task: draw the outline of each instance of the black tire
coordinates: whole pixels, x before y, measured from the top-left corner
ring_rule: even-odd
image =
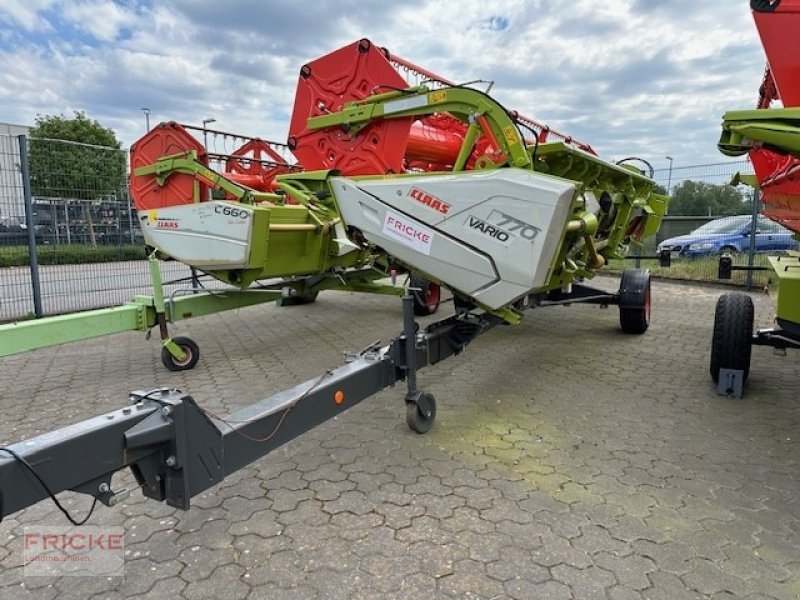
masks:
[[[178,345],[187,355],[186,359],[182,361],[178,361],[169,351],[166,347],[162,347],[161,356],[162,362],[167,369],[171,371],[181,371],[194,369],[200,357],[200,351],[199,347],[194,341],[189,338],[183,337],[175,337],[171,341]]]
[[[294,296],[293,299],[295,301],[294,304],[299,305],[310,304],[315,302],[319,294],[319,291],[314,291],[302,295]]]
[[[436,404],[434,396],[428,392],[419,393],[419,401],[406,401],[406,423],[411,430],[418,434],[423,434],[428,432],[432,427],[436,417]]]
[[[441,289],[439,285],[417,275],[412,275],[409,283],[411,288],[420,288],[412,292],[414,303],[414,314],[417,316],[427,316],[436,313],[439,307],[441,300]]]
[[[716,384],[719,380],[720,370],[724,368],[743,371],[743,382],[747,381],[751,361],[752,339],[754,316],[754,309],[752,300],[748,295],[737,293],[723,294],[718,300],[716,307],[711,349],[710,370],[711,377]]]
[[[294,306],[310,304],[315,302],[319,294],[319,291],[315,291],[300,295],[295,295],[284,298],[281,298],[277,304],[280,306]]]
[[[724,255],[727,254],[731,256],[733,256],[737,255],[739,251],[736,247],[730,246],[724,246],[720,251],[720,255]]]
[[[651,315],[651,289],[650,272],[646,269],[632,269],[623,272],[620,284],[619,293],[620,300],[619,309],[620,326],[623,332],[630,334],[642,334],[648,329]]]

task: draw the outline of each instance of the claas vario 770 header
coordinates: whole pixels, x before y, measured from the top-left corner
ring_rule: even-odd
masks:
[[[391,292],[397,287],[377,281],[398,272],[412,275],[403,299],[403,331],[386,345],[376,344],[349,356],[347,364],[223,419],[208,414],[188,395],[169,389],[132,393],[130,407],[8,448],[0,457],[0,515],[8,514],[64,489],[79,490],[112,505],[128,493],[110,485],[113,472],[130,466],[144,495],[187,509],[191,497],[267,452],[396,382],[407,381],[406,421],[419,434],[433,426],[436,407],[433,395],[417,389],[417,370],[461,352],[475,337],[501,323],[516,324],[531,307],[580,302],[619,306],[621,327],[628,333],[644,333],[650,320],[650,284],[648,271],[625,271],[617,294],[591,288],[583,284],[610,260],[623,258],[630,246],[655,233],[666,210],[666,198],[653,193],[653,181],[627,161],[617,165],[599,158],[591,147],[506,108],[485,92],[467,85],[458,85],[395,56],[363,39],[301,67],[287,145],[294,158],[289,160],[276,144],[252,138],[230,154],[214,154],[190,132],[202,130],[173,123],[160,124],[133,145],[131,153],[131,190],[145,238],[155,257],[175,259],[245,291],[278,289],[285,298],[311,302],[322,289]],[[188,368],[196,362],[198,346],[186,338],[169,339],[163,297],[152,304],[171,368]],[[429,308],[441,285],[452,293],[455,313],[420,330],[414,320],[415,307]]]
[[[450,289],[460,300],[496,313],[512,323],[519,319],[514,303],[532,293],[564,288],[577,279],[590,277],[611,258],[622,258],[630,244],[655,232],[665,209],[664,198],[650,194],[654,183],[633,168],[603,162],[588,146],[555,136],[549,129],[507,110],[484,92],[469,87],[453,85],[361,40],[301,67],[288,143],[298,162],[294,165],[260,162],[250,155],[227,161],[228,172],[211,171],[205,147],[176,122],[159,125],[132,147],[132,191],[147,243],[162,253],[240,287],[262,278],[322,274],[330,271],[371,265],[402,266]],[[426,84],[410,87],[400,73],[405,69],[427,78]]]

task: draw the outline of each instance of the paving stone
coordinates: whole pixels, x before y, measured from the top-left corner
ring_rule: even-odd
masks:
[[[507,581],[504,586],[505,592],[512,598],[516,600],[536,600],[543,599],[552,600],[569,599],[574,598],[568,586],[563,583],[554,581],[549,581],[541,583],[537,583],[520,579]]]
[[[25,527],[64,524],[60,513],[48,501],[11,516],[0,525],[0,598],[249,598],[311,599],[438,598],[758,598],[797,599],[800,594],[800,438],[797,434],[796,361],[776,361],[768,351],[755,348],[747,395],[736,402],[717,397],[707,375],[708,345],[718,289],[655,282],[653,323],[645,336],[619,336],[617,313],[586,307],[531,311],[520,326],[491,330],[462,355],[420,373],[420,387],[436,394],[440,406],[436,424],[427,436],[413,435],[403,424],[402,386],[387,390],[264,457],[196,497],[189,513],[146,499],[136,489],[122,505],[98,511],[91,524],[126,528],[127,578],[120,582],[49,578],[35,583],[21,574],[21,540]],[[396,334],[400,321],[396,298],[325,292],[314,305],[298,307],[254,307],[182,322],[180,331],[203,345],[203,360],[193,372],[165,373],[160,365],[160,344],[125,334],[0,359],[0,440],[7,443],[119,407],[131,389],[168,384],[189,391],[200,404],[223,415],[312,377],[341,362],[341,351]],[[758,326],[771,324],[771,299],[754,294]],[[88,504],[85,496],[65,492],[63,500],[79,515]],[[115,487],[137,487],[128,472],[115,479]],[[615,290],[619,280],[598,277],[598,285]],[[23,369],[37,372],[38,378],[16,378]]]
[[[754,587],[745,580],[725,572],[718,565],[711,561],[703,559],[696,559],[692,561],[693,570],[681,578],[689,588],[702,594],[710,595],[720,592],[743,593],[751,593],[755,591]]]
[[[482,563],[468,559],[457,562],[454,566],[452,574],[439,581],[439,589],[447,595],[461,598],[468,597],[490,598],[501,596],[504,591],[503,584],[489,577],[484,571]]]
[[[172,561],[165,563],[160,563],[153,561],[148,558],[142,558],[134,560],[126,560],[124,568],[124,588],[125,594],[130,595],[143,594],[151,590],[157,581],[177,576],[181,572],[183,565],[176,561]],[[70,593],[77,591],[72,588],[68,588]]]
[[[727,573],[746,579],[766,579],[778,582],[785,581],[791,577],[790,571],[780,566],[769,562],[760,556],[757,549],[744,548],[737,546],[728,546],[723,550],[728,559],[719,563],[720,568]]]
[[[209,578],[191,583],[184,589],[184,594],[188,597],[195,598],[199,600],[217,600],[222,598],[234,600],[247,598],[250,591],[250,586],[243,582],[244,569],[234,564],[218,567]]]
[[[596,563],[604,569],[613,573],[616,578],[618,583],[630,589],[639,590],[647,589],[651,585],[647,574],[657,569],[654,562],[651,559],[640,556],[632,555],[621,557],[615,556],[605,552],[601,552],[594,556]]]
[[[566,564],[581,569],[589,567],[593,564],[593,559],[587,554],[571,546],[569,540],[551,534],[542,536],[542,545],[532,552],[532,560],[538,564],[547,567],[552,567],[561,564]]]
[[[195,531],[183,534],[178,537],[177,544],[185,547],[190,546],[200,546],[213,549],[226,548],[230,547],[233,541],[233,536],[229,532],[230,523],[226,520],[214,520],[206,523],[199,529]]]
[[[235,561],[235,554],[232,548],[228,547],[226,548],[214,549],[198,546],[187,547],[177,559],[185,565],[180,574],[181,578],[188,582],[196,581],[207,578],[216,568],[223,565],[230,564]]]
[[[612,573],[595,566],[579,569],[564,564],[555,566],[551,570],[553,579],[558,582],[564,583],[569,587],[574,598],[596,598],[605,596],[605,590],[616,584],[616,578]]]
[[[265,584],[272,584],[282,588],[289,588],[303,584],[306,579],[306,574],[302,567],[303,561],[298,553],[290,550],[273,553],[264,565],[253,569],[249,571],[248,584],[253,587]]]
[[[647,540],[636,540],[630,544],[636,554],[648,557],[654,561],[661,570],[677,575],[685,574],[691,570],[691,560],[696,557],[695,551],[687,544],[680,542],[669,542],[657,543]]]
[[[229,526],[228,531],[235,536],[251,534],[256,534],[262,537],[267,538],[281,534],[285,527],[284,525],[276,521],[277,514],[269,510],[256,511],[248,520],[234,522]]]

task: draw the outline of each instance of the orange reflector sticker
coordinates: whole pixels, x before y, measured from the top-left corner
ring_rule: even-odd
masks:
[[[340,405],[344,402],[344,395],[343,391],[339,390],[335,392],[334,396],[334,400],[335,404]]]

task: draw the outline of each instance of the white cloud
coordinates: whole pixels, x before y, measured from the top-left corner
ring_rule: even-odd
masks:
[[[298,70],[304,62],[363,36],[403,57],[454,80],[494,79],[493,94],[503,103],[591,144],[608,158],[636,154],[661,160],[668,153],[682,164],[722,160],[716,152],[719,119],[725,110],[753,106],[763,68],[763,55],[746,6],[726,0],[655,2],[648,0],[618,0],[608,3],[577,0],[567,10],[558,3],[522,0],[487,3],[482,0],[462,0],[457,11],[437,0],[397,2],[241,0],[229,3],[173,0],[152,5],[141,0],[61,0],[60,18],[92,35],[92,45],[66,29],[50,34],[45,43],[24,33],[42,24],[43,14],[54,2],[39,1],[3,3],[0,17],[16,25],[13,37],[0,37],[0,121],[31,122],[36,112],[48,114],[80,109],[115,129],[127,145],[143,133],[144,119],[139,108],[149,106],[152,120],[178,120],[197,123],[211,116],[219,127],[283,141],[286,136]]]
[[[0,20],[13,24],[19,25],[24,29],[29,31],[50,29],[49,23],[39,15],[40,12],[49,8],[55,4],[57,0],[4,0],[0,8]]]
[[[120,30],[124,27],[132,25],[136,22],[136,15],[118,4],[110,0],[93,0],[81,2],[65,2],[62,13],[63,18],[75,26],[88,32],[98,40],[108,42],[115,40]]]

